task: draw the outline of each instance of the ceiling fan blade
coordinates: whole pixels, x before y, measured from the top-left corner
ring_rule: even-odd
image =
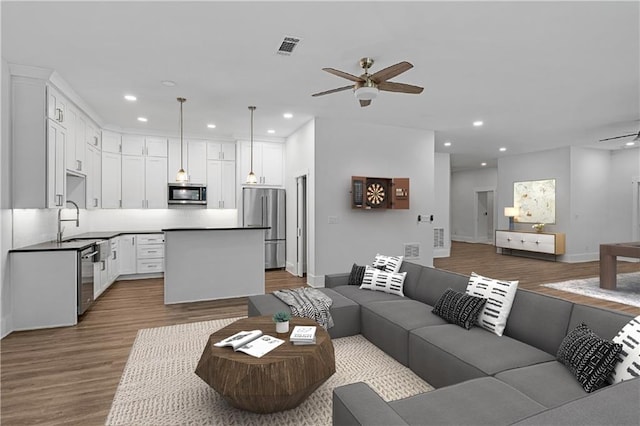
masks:
[[[338,70],[331,68],[323,68],[323,70],[332,74],[349,80],[355,82],[361,82],[365,81],[365,80],[357,76]]]
[[[392,92],[397,92],[413,94],[421,94],[424,88],[417,86],[402,83],[388,82],[382,82],[378,84],[378,89],[380,90]]]
[[[370,105],[371,104],[371,100],[361,100],[359,101],[361,106],[361,107],[365,107]]]
[[[394,77],[412,68],[413,66],[410,62],[403,61],[379,71],[373,74],[370,78],[378,84]]]
[[[350,89],[354,88],[353,87],[353,85],[350,85],[342,87],[334,89],[333,89],[326,91],[313,94],[312,95],[313,97],[325,95],[342,91]]]

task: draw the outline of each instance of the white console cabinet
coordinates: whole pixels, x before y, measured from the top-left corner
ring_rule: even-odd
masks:
[[[521,231],[496,230],[496,247],[504,249],[517,250],[557,255],[561,255],[565,253],[565,233],[544,233]]]

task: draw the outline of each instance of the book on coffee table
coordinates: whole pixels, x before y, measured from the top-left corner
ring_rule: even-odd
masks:
[[[290,336],[289,340],[295,345],[308,345],[316,343],[316,326],[295,326]]]
[[[240,351],[255,357],[259,358],[284,343],[284,340],[263,334],[261,330],[254,330],[250,331],[241,331],[221,341],[214,344],[214,346],[221,347],[228,346],[232,347],[234,351]]]

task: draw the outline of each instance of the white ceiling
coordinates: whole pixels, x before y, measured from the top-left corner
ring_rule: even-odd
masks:
[[[121,130],[178,133],[178,96],[184,96],[185,135],[247,138],[249,131],[249,105],[256,105],[255,137],[266,137],[268,128],[276,129],[275,137],[285,138],[314,116],[436,130],[436,152],[451,152],[453,169],[477,168],[482,160],[493,166],[497,157],[565,146],[599,146],[615,149],[634,137],[598,144],[598,139],[640,131],[640,2],[267,2],[14,2],[2,1],[2,56],[7,62],[54,69],[98,115],[102,125]],[[349,90],[313,99],[310,94],[347,85],[348,81],[322,71],[325,66],[360,75],[358,60],[366,55],[375,59],[373,72],[406,59],[416,67],[392,80],[426,87],[421,95],[382,92],[369,108],[361,108]],[[275,54],[284,36],[299,36],[302,40],[291,57]],[[130,104],[122,99],[127,92],[138,96],[138,101]],[[159,82],[172,79],[178,85],[169,89]],[[484,120],[484,127],[472,127],[474,120]],[[145,125],[135,120],[138,116],[149,117]],[[284,111],[294,113],[293,119],[283,119]],[[447,139],[453,143],[449,149],[441,146]],[[214,130],[205,128],[210,121],[218,126]]]

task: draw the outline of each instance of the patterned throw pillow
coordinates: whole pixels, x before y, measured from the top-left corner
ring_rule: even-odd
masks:
[[[365,271],[360,289],[365,289],[384,292],[404,297],[403,290],[403,284],[406,276],[406,272],[400,273],[391,273],[385,272],[367,265]]]
[[[622,345],[622,349],[619,355],[619,362],[617,363],[608,380],[612,384],[635,378],[640,376],[640,315],[628,322],[613,339],[613,342]]]
[[[388,256],[377,254],[373,262],[372,266],[375,268],[380,269],[386,272],[398,273],[403,261],[403,256]]]
[[[485,304],[486,299],[469,295],[464,293],[461,293],[449,288],[443,294],[436,303],[432,313],[439,316],[448,322],[462,327],[468,330],[476,323],[478,316]]]
[[[557,359],[565,365],[577,379],[587,393],[598,389],[607,379],[618,361],[618,356],[622,349],[622,345],[608,341],[599,337],[586,324],[580,324],[565,337],[558,350]]]
[[[365,270],[365,266],[360,266],[354,263],[349,277],[348,280],[348,285],[361,285],[364,276]]]
[[[478,318],[478,325],[502,337],[517,289],[519,281],[506,281],[487,278],[472,272],[466,291],[467,294],[487,299],[486,303]]]

